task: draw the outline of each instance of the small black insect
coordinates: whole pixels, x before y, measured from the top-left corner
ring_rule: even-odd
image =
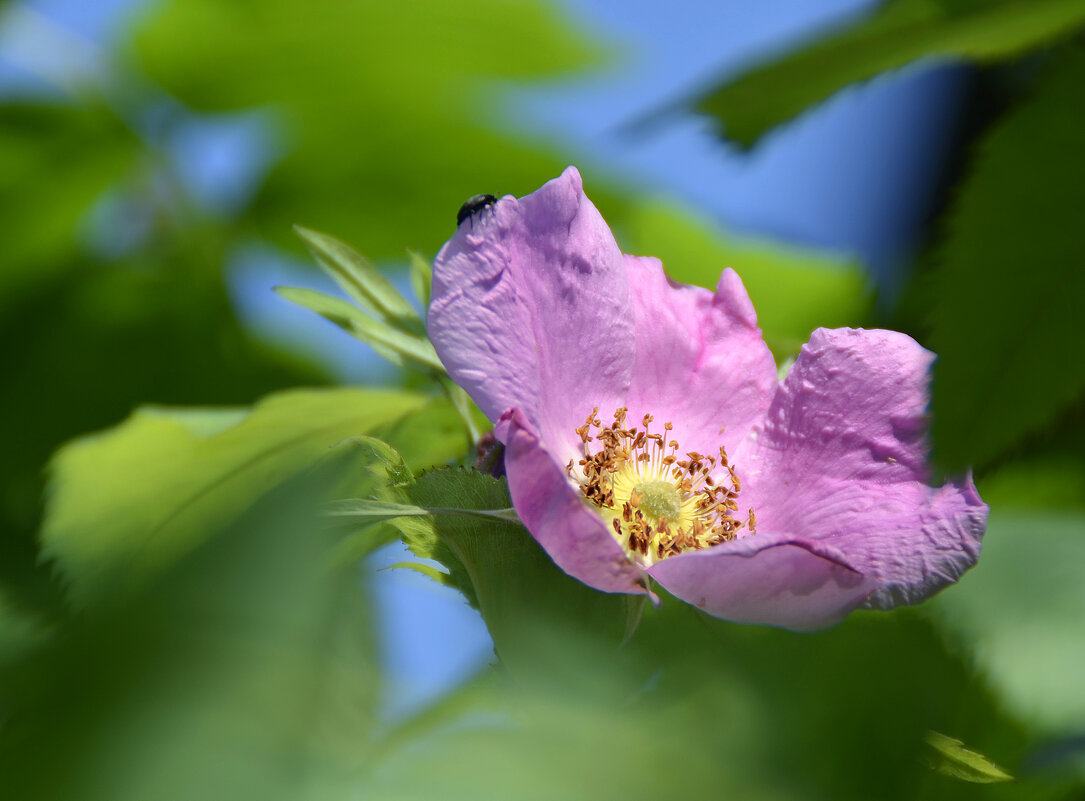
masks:
[[[467,199],[460,208],[457,214],[457,227],[477,213],[483,210],[491,207],[497,202],[497,198],[490,194],[478,194]]]

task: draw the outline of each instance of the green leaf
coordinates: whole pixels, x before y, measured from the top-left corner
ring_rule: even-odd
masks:
[[[441,385],[453,407],[456,411],[464,425],[473,447],[479,442],[481,435],[479,425],[488,425],[486,419],[463,388],[456,384],[449,378],[442,378]]]
[[[306,244],[316,261],[351,297],[366,312],[387,325],[417,336],[424,336],[424,328],[415,310],[383,275],[367,260],[347,245],[330,236],[295,225],[294,230]]]
[[[402,392],[342,389],[289,391],[267,397],[249,411],[208,411],[144,407],[115,429],[72,442],[59,451],[52,462],[46,516],[42,531],[42,555],[56,562],[76,604],[88,604],[104,592],[138,584],[187,553],[249,508],[256,499],[295,473],[317,461],[344,438],[374,430],[408,414],[425,409],[426,397]]]
[[[980,798],[976,791],[994,792],[983,797],[1057,801],[1070,792],[1064,783],[1025,779],[1016,796],[938,780],[923,762],[929,750],[922,737],[933,728],[949,730],[1014,762],[1025,758],[1033,744],[1019,723],[1000,712],[998,702],[972,667],[970,654],[915,610],[857,614],[831,630],[799,635],[765,627],[741,626],[712,619],[667,596],[659,609],[648,605],[634,638],[617,650],[587,635],[570,614],[554,631],[522,616],[520,638],[535,638],[551,652],[536,653],[548,669],[565,657],[576,667],[553,676],[501,670],[487,684],[474,683],[465,697],[457,695],[394,734],[397,741],[369,794],[374,798],[645,800],[667,798],[715,801],[722,799],[939,799]],[[535,604],[544,608],[549,598],[539,594]]]
[[[1013,781],[1013,777],[978,752],[966,748],[961,741],[931,730],[924,740],[935,753],[931,760],[932,767],[942,774],[965,781],[977,783],[993,783]]]
[[[291,287],[276,287],[275,291],[287,300],[314,311],[340,327],[360,340],[370,345],[381,355],[393,363],[403,367],[403,356],[426,368],[443,373],[444,368],[430,342],[422,336],[407,333],[375,320],[345,301],[310,289]]]
[[[113,184],[123,179],[139,152],[139,142],[126,125],[107,109],[97,106],[82,108],[65,105],[20,105],[4,104],[0,106],[0,205],[5,211],[4,264],[0,274],[0,311],[6,312],[9,304],[17,304],[28,287],[78,268],[78,234],[90,206]]]
[[[695,101],[696,108],[721,120],[727,138],[745,147],[752,146],[763,134],[831,96],[842,88],[925,57],[953,58],[981,62],[1008,58],[1071,34],[1085,22],[1085,4],[1078,0],[890,0],[871,17],[846,30],[823,39],[806,48],[716,87]]]
[[[5,592],[0,587],[0,667],[20,657],[25,653],[40,645],[48,639],[48,631],[45,625],[32,614],[18,607],[10,601]]]
[[[378,729],[379,675],[371,601],[366,590],[368,575],[355,569],[331,569],[327,558],[338,537],[322,523],[318,510],[330,492],[365,492],[354,477],[366,471],[369,453],[341,448],[315,470],[301,473],[259,500],[219,534],[131,593],[61,621],[45,644],[9,663],[0,660],[0,702],[5,712],[0,730],[0,765],[6,793],[15,798],[102,801],[183,801],[199,798],[330,801],[352,797]]]
[[[1081,565],[1085,563],[1085,513],[1081,510],[1044,510],[1006,505],[992,509],[979,565],[963,577],[960,583],[929,602],[953,636],[971,644],[971,657],[999,695],[1006,709],[1030,722],[1034,729],[1052,737],[1077,731],[1085,717],[1085,641],[1082,635],[1082,622],[1085,618],[1085,584],[1081,579]]]
[[[1032,432],[1039,431],[1085,392],[1085,373],[1076,362],[1085,349],[1085,331],[1080,306],[1085,293],[1085,241],[1080,234],[1080,210],[1085,207],[1085,162],[1079,156],[1085,133],[1085,108],[1080,95],[1085,76],[1085,53],[1078,49],[1053,62],[1034,95],[1001,121],[980,144],[948,221],[946,238],[938,252],[931,299],[933,326],[930,346],[940,356],[934,367],[932,435],[935,459],[949,472],[987,464]]]
[[[431,296],[432,276],[432,264],[415,251],[409,251],[409,271],[413,289],[420,303],[424,308],[428,308]]]
[[[439,562],[450,572],[434,577],[461,590],[469,602],[481,612],[504,664],[521,675],[544,675],[553,682],[568,669],[575,669],[576,656],[553,649],[553,639],[577,631],[593,639],[601,648],[617,648],[642,605],[641,597],[600,593],[565,574],[556,566],[522,526],[514,522],[506,483],[468,468],[442,468],[421,474],[416,481],[401,488],[400,496],[409,507],[427,510],[425,515],[398,517],[392,522],[402,533],[406,544],[417,556]]]
[[[330,517],[375,522],[404,517],[423,517],[445,515],[459,515],[506,522],[519,523],[519,519],[512,507],[497,509],[475,509],[451,507],[422,507],[414,505],[368,499],[345,499],[330,503],[327,513]]]
[[[525,194],[560,172],[567,162],[539,144],[525,144],[493,121],[487,110],[495,92],[513,83],[552,79],[601,62],[600,53],[550,3],[475,0],[468,15],[441,0],[418,0],[407,15],[396,5],[313,0],[300,18],[293,0],[227,3],[216,0],[168,0],[142,15],[131,51],[143,73],[191,109],[220,111],[271,108],[288,133],[289,146],[262,183],[245,220],[278,243],[289,244],[290,225],[302,219],[360,245],[374,262],[401,259],[405,246],[433,253],[455,230],[455,213],[465,198],[480,192]]]
[[[679,281],[714,288],[723,269],[731,266],[740,275],[756,309],[759,324],[778,359],[796,351],[814,328],[859,325],[866,318],[870,302],[866,279],[856,263],[843,257],[800,250],[762,241],[736,239],[708,223],[661,204],[640,204],[633,209],[627,222],[628,252],[656,255],[662,260],[668,275]]]

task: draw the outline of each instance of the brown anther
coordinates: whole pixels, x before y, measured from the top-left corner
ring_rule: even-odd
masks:
[[[626,425],[627,407],[620,407],[614,412],[611,425],[602,425],[595,407],[582,426],[575,429],[584,446],[584,458],[578,461],[570,460],[565,471],[578,480],[585,498],[603,510],[617,539],[628,551],[653,561],[735,539],[738,531],[746,525],[730,516],[739,509],[736,498],[741,487],[735,469],[728,464],[725,449],[719,448],[719,458],[694,451],[682,452],[678,441],[664,436],[675,428],[670,421],[663,423],[663,434],[651,434],[649,428],[654,416],[646,413],[642,419],[643,430]],[[679,515],[648,520],[643,512],[644,495],[637,488],[642,482],[670,482],[679,500]],[[716,468],[729,471],[730,487],[723,487]],[[757,520],[751,509],[749,513],[749,529],[752,534]],[[597,443],[591,453],[591,442]]]
[[[734,489],[736,493],[741,491],[741,482],[733,466],[728,466],[728,469],[732,483]]]

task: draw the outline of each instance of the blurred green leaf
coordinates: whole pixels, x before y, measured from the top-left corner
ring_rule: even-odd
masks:
[[[924,763],[926,731],[935,726],[949,728],[1000,758],[1021,759],[1029,745],[1019,725],[999,712],[996,702],[955,644],[915,612],[857,615],[833,630],[803,635],[712,620],[674,599],[665,598],[661,609],[646,608],[640,629],[624,647],[616,651],[571,613],[556,630],[522,617],[518,640],[534,640],[538,671],[512,669],[447,700],[432,714],[407,723],[365,787],[369,796],[385,799],[594,799],[615,797],[635,801],[661,798],[704,799],[870,799],[1056,799],[1072,797],[1073,788],[1033,779],[998,787],[971,786],[934,777]],[[547,595],[539,595],[538,606],[551,604]]]
[[[1075,0],[889,0],[873,16],[794,53],[713,88],[695,101],[697,109],[717,117],[723,124],[725,137],[745,147],[751,147],[764,133],[789,120],[848,85],[926,57],[935,57],[986,61],[1008,58],[1071,34],[1085,23],[1085,3]]]
[[[350,296],[365,312],[389,326],[417,336],[425,336],[425,331],[417,312],[375,267],[350,247],[330,236],[295,225],[294,230],[305,243],[318,263]]]
[[[17,658],[46,640],[48,636],[48,630],[35,616],[14,605],[0,587],[0,667]]]
[[[759,326],[779,359],[798,351],[813,329],[820,326],[835,327],[861,324],[867,315],[871,296],[861,269],[853,262],[841,257],[803,251],[765,242],[737,240],[711,226],[664,205],[641,204],[633,209],[627,221],[628,252],[659,256],[669,276],[683,282],[714,288],[723,269],[731,266],[740,275],[757,311]]]
[[[432,279],[432,264],[415,251],[409,251],[409,270],[413,289],[419,302],[423,308],[428,308],[430,300]]]
[[[444,368],[428,339],[421,335],[412,335],[373,319],[346,301],[310,289],[293,287],[276,287],[276,292],[287,300],[314,311],[365,343],[369,344],[380,354],[393,363],[402,366],[404,357],[412,360],[422,367],[444,373]]]
[[[1085,141],[1085,105],[1081,101],[1081,87],[1085,79],[1085,52],[1077,49],[1056,60],[1033,95],[998,124],[977,147],[970,172],[951,211],[930,300],[933,325],[930,344],[939,357],[934,369],[932,436],[936,460],[950,472],[986,464],[1030,433],[1039,430],[1085,391],[1085,371],[1079,365],[1085,349],[1085,330],[1079,304],[1085,293],[1085,242],[1080,233],[1080,210],[1085,207],[1085,161],[1080,156],[1081,141]]]
[[[0,104],[0,208],[4,209],[4,256],[0,276],[0,314],[6,313],[8,305],[22,297],[27,288],[77,266],[78,233],[90,205],[130,170],[139,148],[136,138],[113,114],[101,107]]]
[[[1082,622],[1085,618],[1085,584],[1081,579],[1081,567],[1085,562],[1085,512],[996,507],[991,514],[979,565],[962,579],[959,585],[939,595],[933,604],[952,630],[971,644],[975,660],[1012,711],[1045,732],[1060,734],[1078,733],[1085,719],[1085,640],[1082,634]]]
[[[365,768],[377,727],[378,680],[372,619],[363,576],[353,569],[330,569],[327,557],[337,536],[319,522],[318,508],[329,495],[365,493],[367,452],[340,448],[313,471],[300,475],[256,502],[214,539],[203,543],[129,596],[112,599],[62,623],[46,645],[0,668],[0,706],[5,712],[0,732],[0,766],[7,796],[44,801],[79,798],[89,801],[189,801],[193,799],[346,799]]]
[[[1013,781],[1013,777],[979,753],[965,747],[961,741],[933,731],[928,733],[925,741],[935,753],[931,760],[932,767],[942,774],[965,781],[984,784]]]
[[[61,449],[52,462],[47,512],[42,531],[42,555],[56,563],[77,603],[84,606],[105,591],[115,591],[146,580],[241,514],[261,495],[327,453],[329,448],[349,436],[369,432],[395,419],[424,408],[426,397],[402,392],[342,389],[289,391],[270,396],[245,413],[144,407],[118,428],[75,441]]]
[[[290,246],[289,227],[301,219],[362,245],[372,260],[401,259],[405,246],[432,252],[455,231],[455,212],[466,197],[481,192],[525,194],[560,172],[565,163],[503,128],[494,115],[492,101],[508,82],[553,78],[598,62],[595,53],[549,3],[488,0],[457,5],[437,0],[414,2],[408,15],[398,5],[320,0],[308,3],[303,17],[291,0],[175,0],[158,5],[144,17],[135,37],[135,57],[152,79],[191,108],[212,111],[269,109],[289,149],[274,166],[246,215],[267,239]]]
[[[978,485],[982,497],[993,508],[1004,506],[1019,508],[1085,509],[1085,454],[1075,458],[1068,455],[1055,454],[1030,458],[1017,458],[1001,465],[991,473],[984,476]]]
[[[575,666],[576,656],[551,649],[552,640],[566,630],[591,632],[596,641],[615,649],[625,633],[631,604],[640,609],[640,597],[601,594],[561,572],[522,526],[502,514],[498,520],[490,512],[512,508],[506,483],[468,468],[443,468],[424,473],[415,481],[397,489],[398,496],[413,505],[427,509],[455,509],[457,513],[423,517],[402,517],[392,521],[411,550],[419,557],[436,560],[450,571],[441,579],[463,592],[468,601],[480,611],[495,642],[495,650],[509,669],[526,676],[549,672],[552,679]],[[467,514],[468,510],[479,510],[487,514]]]
[[[39,529],[45,465],[53,452],[67,439],[114,424],[140,403],[232,405],[245,403],[284,386],[320,384],[326,376],[297,359],[253,342],[236,321],[220,275],[221,242],[215,229],[186,227],[178,239],[156,242],[156,247],[109,266],[86,255],[56,267],[56,272],[11,295],[0,317],[0,341],[13,344],[0,349],[0,371],[6,391],[0,393],[0,418],[19,422],[5,430],[5,458],[0,460],[0,573],[15,598],[39,606],[63,607],[62,595],[36,557],[35,535]]]

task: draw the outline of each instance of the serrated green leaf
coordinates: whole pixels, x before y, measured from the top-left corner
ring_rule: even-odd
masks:
[[[947,736],[938,732],[930,731],[924,740],[935,752],[930,764],[936,771],[951,777],[974,783],[995,783],[1013,781],[1013,777],[981,754],[965,747],[962,741]]]
[[[472,605],[478,608],[479,602],[476,588],[457,542],[461,539],[516,536],[516,530],[522,528],[507,521],[489,521],[451,518],[445,521],[428,515],[414,516],[398,517],[391,522],[401,533],[405,543],[416,556],[437,561],[448,569],[447,583],[461,591]],[[472,470],[461,468],[442,468],[421,474],[416,481],[398,488],[395,495],[402,503],[416,508],[453,506],[464,509],[506,509],[512,506],[506,485],[502,482]]]
[[[472,469],[448,467],[425,472],[402,493],[411,505],[425,509],[454,509],[456,513],[398,518],[392,523],[402,531],[405,542],[415,555],[440,562],[450,573],[437,579],[461,590],[470,603],[480,611],[503,661],[518,671],[535,673],[552,669],[558,672],[569,663],[567,656],[551,651],[548,631],[581,631],[615,647],[623,640],[643,603],[640,597],[600,593],[563,573],[521,525],[509,521],[510,501],[506,483]]]
[[[933,369],[932,436],[935,460],[949,472],[986,465],[1028,434],[1041,429],[1085,392],[1085,371],[1077,365],[1085,349],[1085,331],[1080,306],[1085,294],[1085,241],[1080,232],[1080,214],[1085,205],[1085,161],[1080,158],[1081,141],[1085,141],[1085,105],[1081,101],[1081,87],[1085,79],[1085,53],[1078,49],[1052,62],[1033,96],[1001,121],[981,142],[949,218],[946,238],[939,250],[930,301],[933,325],[930,344],[939,357]]]
[[[985,3],[968,0],[891,0],[869,18],[844,31],[825,38],[808,47],[715,88],[694,101],[697,108],[722,120],[725,137],[745,147],[752,146],[762,135],[851,84],[926,57],[954,58],[982,62],[1012,57],[1056,39],[1068,36],[1085,24],[1085,5],[1079,0],[993,0]]]
[[[42,531],[42,555],[55,562],[77,604],[87,604],[104,592],[140,582],[170,564],[237,517],[265,492],[322,457],[342,439],[374,429],[425,407],[426,397],[404,392],[338,389],[289,391],[269,396],[246,413],[144,407],[115,429],[74,441],[61,449],[52,461],[46,516]]]
[[[424,328],[416,311],[385,277],[367,260],[346,244],[326,234],[295,225],[294,230],[305,243],[316,261],[350,296],[366,312],[389,326],[417,336],[424,336]]]
[[[275,291],[284,298],[319,314],[370,346],[381,355],[395,364],[404,366],[403,357],[412,360],[418,364],[441,373],[446,372],[428,339],[393,328],[368,316],[363,312],[343,300],[329,296],[314,290],[294,287],[276,287]]]
[[[431,565],[419,562],[399,562],[388,566],[385,570],[400,569],[410,570],[425,576],[439,583],[444,583],[447,578],[446,573]]]

